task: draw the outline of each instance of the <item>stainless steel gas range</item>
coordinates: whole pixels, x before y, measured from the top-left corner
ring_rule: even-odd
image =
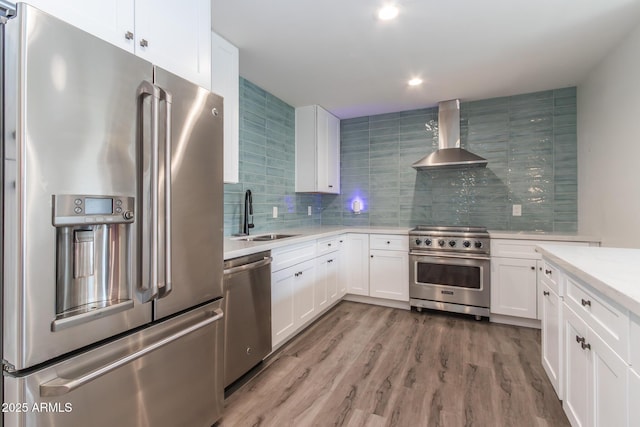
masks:
[[[418,309],[427,308],[475,315],[478,320],[483,316],[489,317],[490,299],[490,240],[486,228],[479,227],[418,226],[409,232],[409,245],[410,249],[409,264],[409,283],[410,305]]]

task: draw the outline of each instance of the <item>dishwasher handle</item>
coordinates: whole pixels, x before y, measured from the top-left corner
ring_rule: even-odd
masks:
[[[272,257],[264,257],[263,259],[252,263],[246,264],[239,266],[230,268],[223,271],[224,275],[228,275],[242,272],[261,267],[268,265],[272,262]]]

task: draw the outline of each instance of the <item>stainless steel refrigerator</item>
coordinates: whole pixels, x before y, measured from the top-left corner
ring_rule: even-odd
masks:
[[[3,410],[4,426],[208,426],[219,420],[223,406],[222,297],[222,99],[150,63],[26,5],[18,4],[16,15],[1,25],[2,31],[2,295]]]

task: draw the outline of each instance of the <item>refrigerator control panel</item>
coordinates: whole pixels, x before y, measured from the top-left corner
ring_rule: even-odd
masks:
[[[53,226],[61,226],[87,224],[130,223],[134,222],[134,216],[135,199],[132,197],[96,195],[53,195]]]

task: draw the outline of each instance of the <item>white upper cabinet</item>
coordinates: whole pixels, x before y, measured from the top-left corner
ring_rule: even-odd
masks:
[[[210,0],[184,0],[179,3],[154,0],[135,0],[135,44],[136,54],[173,73],[181,76],[209,90],[211,86],[211,5]]]
[[[306,192],[340,194],[340,120],[318,105],[296,108],[295,117],[296,163],[296,177],[295,192]]]
[[[145,0],[114,0],[105,5],[105,1],[93,0],[29,0],[28,3],[77,27],[143,58],[208,90],[211,88],[211,10],[210,0],[185,0],[178,5],[174,2]]]
[[[224,183],[239,183],[239,53],[238,49],[216,33],[212,33],[212,44],[211,91],[224,97]]]
[[[25,2],[35,7],[115,45],[134,53],[134,32],[135,26],[134,19],[135,7],[134,0],[113,0],[108,5],[102,0],[29,0]]]

